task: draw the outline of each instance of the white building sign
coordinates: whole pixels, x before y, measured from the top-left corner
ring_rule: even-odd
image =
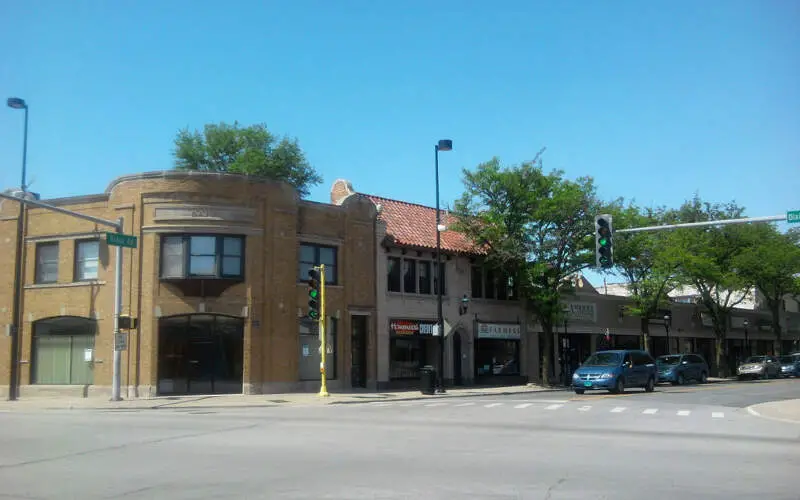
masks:
[[[521,335],[521,326],[518,324],[483,323],[478,323],[478,338],[495,339],[512,339],[510,340],[520,339]]]

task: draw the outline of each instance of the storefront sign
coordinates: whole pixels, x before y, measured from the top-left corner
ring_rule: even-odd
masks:
[[[482,323],[478,323],[478,338],[497,339],[520,339],[521,335],[521,326],[518,324]]]
[[[596,323],[596,306],[594,303],[580,302],[571,302],[567,303],[568,309],[567,317],[569,321],[579,321]]]
[[[435,322],[412,320],[390,320],[390,329],[392,334],[401,336],[414,335],[430,336],[434,334]]]

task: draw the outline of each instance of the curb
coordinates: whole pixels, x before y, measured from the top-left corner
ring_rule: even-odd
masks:
[[[359,401],[337,401],[326,403],[328,405],[370,404],[369,403],[396,401],[411,401],[432,399],[430,400],[456,398],[501,396],[516,395],[522,395],[538,393],[569,392],[567,388],[556,388],[554,389],[545,389],[525,391],[508,391],[483,394],[452,394],[448,393],[442,394],[411,396],[407,397],[395,398],[374,399]]]
[[[758,412],[755,407],[765,403],[760,403],[758,404],[749,406],[745,408],[747,412],[751,415],[756,417],[779,422],[800,425],[800,420],[790,419],[783,418],[764,415]]]

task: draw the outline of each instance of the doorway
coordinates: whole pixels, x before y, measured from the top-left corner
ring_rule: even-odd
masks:
[[[453,336],[453,384],[457,386],[463,385],[462,366],[462,355],[461,336],[460,332],[456,332]]]
[[[354,388],[367,388],[367,322],[368,316],[364,315],[351,315],[351,386]]]
[[[159,319],[158,386],[158,394],[163,395],[233,394],[242,392],[243,369],[243,343],[244,323],[242,318],[218,315],[194,314]]]

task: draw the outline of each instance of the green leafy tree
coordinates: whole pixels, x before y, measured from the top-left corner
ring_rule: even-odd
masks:
[[[180,170],[235,173],[262,177],[288,183],[295,187],[302,198],[308,196],[310,188],[321,183],[322,178],[307,160],[296,139],[285,137],[279,139],[270,132],[265,125],[260,124],[242,127],[236,122],[232,125],[224,123],[205,125],[202,132],[185,129],[178,132],[174,142],[175,168]]]
[[[631,305],[625,308],[625,313],[640,318],[643,347],[649,350],[650,322],[664,308],[669,306],[669,293],[679,285],[678,274],[679,260],[675,254],[671,231],[663,230],[620,234],[614,238],[614,259],[615,269],[627,282],[630,295]],[[617,207],[611,209],[614,220],[614,226],[619,228],[656,226],[674,222],[675,214],[663,208],[655,209],[639,207],[633,203],[623,206],[620,201]]]
[[[542,357],[541,376],[544,384],[550,380],[552,341],[555,328],[564,318],[561,294],[572,290],[572,277],[593,262],[593,216],[600,208],[592,178],[582,178],[572,181],[565,179],[561,171],[543,172],[540,152],[532,161],[504,168],[497,157],[479,165],[473,170],[463,169],[464,195],[455,203],[454,212],[458,222],[453,228],[464,234],[486,251],[487,263],[513,277],[524,306],[534,314],[542,326],[544,351]]]
[[[783,332],[780,319],[782,303],[785,297],[800,294],[800,290],[797,275],[800,271],[800,232],[796,231],[781,233],[772,224],[754,224],[747,233],[748,246],[738,257],[736,263],[738,271],[749,281],[753,283],[763,297],[770,312],[772,328],[777,338],[776,352],[780,353],[782,342]]]
[[[681,283],[693,286],[698,292],[700,301],[712,321],[712,329],[715,335],[715,364],[720,375],[724,376],[728,374],[727,332],[731,310],[744,300],[752,286],[752,281],[739,271],[739,260],[748,247],[748,227],[744,225],[726,225],[695,228],[682,228],[674,231],[674,250],[680,263],[679,276]],[[686,202],[675,212],[680,223],[712,221],[743,217],[744,209],[733,202],[724,204],[703,202],[696,194],[693,199]]]

